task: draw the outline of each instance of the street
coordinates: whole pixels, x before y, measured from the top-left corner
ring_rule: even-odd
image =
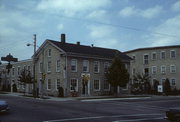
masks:
[[[4,95],[0,95],[0,99],[7,100],[10,106],[10,112],[7,114],[0,114],[0,122],[59,122],[63,121],[88,122],[95,122],[93,121],[100,122],[98,121],[107,122],[133,122],[137,121],[148,122],[169,122],[164,119],[166,110],[171,107],[180,107],[180,97],[155,97],[143,99],[138,99],[116,100],[109,101],[93,100],[87,100],[57,101],[52,101],[29,98],[10,96]]]

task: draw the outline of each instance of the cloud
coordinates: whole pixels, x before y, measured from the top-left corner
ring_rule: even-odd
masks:
[[[107,11],[105,10],[94,10],[96,11],[92,11],[87,17],[89,19],[94,19],[100,21],[106,21],[104,20],[108,21],[107,16]]]
[[[62,24],[58,24],[57,27],[58,30],[63,30],[64,29],[64,25]]]
[[[152,30],[151,28],[151,32],[163,33],[164,35],[153,34],[153,33],[148,35],[146,38],[147,42],[152,46],[156,46],[173,45],[180,44],[179,37],[180,39],[180,28],[179,30],[180,26],[180,21],[175,18],[180,18],[180,15],[178,15],[173,18],[171,18],[167,20],[158,26],[153,28]]]
[[[41,0],[41,1],[37,6],[37,10],[40,10],[49,12],[53,12],[62,13],[68,16],[72,16],[76,14],[81,12],[82,13],[89,11],[95,10],[101,8],[108,6],[111,4],[111,0],[87,0],[89,1],[85,0]]]
[[[180,9],[180,1],[178,1],[172,5],[171,9],[174,11],[179,11]]]
[[[125,8],[119,11],[119,16],[125,17],[138,16],[146,18],[153,18],[159,15],[162,11],[162,7],[157,5],[158,6],[156,6],[152,8],[144,9],[146,10],[136,8],[133,6],[129,7],[125,7]]]

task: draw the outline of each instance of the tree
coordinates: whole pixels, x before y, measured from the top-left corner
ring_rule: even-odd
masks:
[[[171,91],[171,88],[170,83],[168,78],[167,77],[164,83],[164,93],[167,95],[169,95]]]
[[[158,89],[159,81],[155,79],[154,82],[153,86],[154,90],[154,94],[157,94],[158,93]]]
[[[22,85],[24,85],[25,86],[25,90],[26,90],[26,84],[32,84],[33,83],[33,79],[31,75],[30,71],[29,71],[25,69],[24,68],[21,72],[21,76],[20,74],[18,81],[20,81]],[[25,92],[24,90],[24,95],[25,93]]]
[[[133,92],[146,93],[150,93],[151,89],[150,80],[150,76],[149,75],[137,73],[137,74],[133,76],[133,79],[134,83],[132,88],[134,89],[132,90]]]
[[[114,93],[117,93],[117,88],[118,86],[123,87],[127,86],[126,85],[129,81],[129,74],[125,67],[125,66],[122,62],[119,55],[118,56],[117,54],[113,60],[112,64],[109,68],[106,74],[107,81],[114,87]]]

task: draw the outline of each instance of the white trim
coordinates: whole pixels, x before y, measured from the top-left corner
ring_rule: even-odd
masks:
[[[76,84],[77,86],[75,88],[76,92],[78,92],[78,79],[76,78],[71,78],[70,81],[70,92],[74,91],[72,90],[71,89],[71,80],[76,80]]]
[[[176,77],[175,79],[174,77],[170,79],[170,82],[171,86],[176,86]],[[174,79],[175,81],[175,85],[172,84],[172,80]]]
[[[171,65],[170,66],[170,73],[176,73],[176,66],[175,64]],[[175,72],[172,72],[172,66],[174,66],[175,68]]]
[[[51,79],[48,79],[47,80],[47,90],[49,90],[53,89],[52,88],[52,84]],[[51,88],[49,89],[49,80],[50,80],[50,82]]]
[[[103,85],[104,91],[110,91],[110,83],[108,83],[107,79],[104,79],[104,84]],[[105,87],[105,80],[107,82],[109,86],[108,89],[105,89],[104,85]]]
[[[13,72],[11,72],[12,76],[15,76],[15,67],[13,66],[11,71]],[[13,71],[14,68],[14,73]]]
[[[48,57],[51,57],[52,56],[52,49],[51,48],[48,48],[48,52],[47,53],[48,53]],[[51,54],[49,55],[49,54]],[[50,53],[49,52],[50,52]]]
[[[60,86],[61,88],[61,84],[60,80],[61,79],[56,79],[56,83],[55,84],[56,86],[55,87],[57,92],[58,90],[57,84],[58,80],[59,80]]]
[[[100,83],[100,79],[95,79],[94,78],[93,85],[93,91],[100,91],[101,87],[100,89],[101,84]],[[99,89],[95,89],[94,87],[95,83],[95,80],[98,81],[99,81]]]
[[[94,61],[93,64],[93,69],[94,73],[99,73],[100,73],[100,61]],[[95,63],[99,64],[98,65],[98,71],[96,72],[95,69]]]
[[[175,59],[176,57],[176,50],[170,50],[170,59]],[[174,51],[175,53],[175,57],[172,57],[171,52]]]
[[[71,72],[77,72],[77,59],[71,59],[71,70],[70,68]],[[72,70],[72,61],[75,61],[75,70]]]
[[[61,62],[59,58],[57,61],[56,59],[56,72],[60,72],[61,68]],[[59,71],[57,67],[58,65],[58,60],[59,62]]]
[[[83,66],[82,66],[84,69],[84,62],[87,62],[87,71],[84,71],[82,68],[83,72],[89,72],[89,60],[83,60]]]
[[[161,65],[161,74],[166,74],[166,65]],[[165,67],[165,71],[164,72],[162,71],[163,67]]]
[[[157,52],[152,52],[151,55],[151,60],[157,60]],[[153,54],[155,54],[155,59],[153,59]]]
[[[48,61],[47,64],[47,72],[50,73],[52,69],[52,62],[51,61]],[[50,71],[48,67],[49,63],[50,62],[51,66],[50,64]]]
[[[152,66],[152,74],[157,74],[157,66]],[[153,68],[155,68],[155,73],[153,72]]]
[[[165,54],[164,60],[165,58],[166,60],[166,51],[165,51],[161,51],[160,54],[160,59],[164,59],[162,57],[162,53],[164,52]]]
[[[143,64],[145,65],[149,64],[149,55],[150,54],[146,53],[144,54],[143,55]],[[147,55],[148,57],[147,61],[148,59],[148,62],[147,64],[145,64],[145,60],[144,56]]]

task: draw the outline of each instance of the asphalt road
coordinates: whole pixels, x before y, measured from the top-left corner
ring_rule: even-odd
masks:
[[[77,100],[71,101],[53,101],[41,100],[29,98],[17,97],[2,95],[0,95],[0,99],[4,99],[7,100],[10,106],[10,112],[7,114],[0,114],[0,122],[58,122],[65,121],[70,122],[68,121],[79,122],[135,122],[139,121],[144,122],[169,122],[164,119],[166,110],[171,107],[180,107],[180,97],[155,98],[151,98],[134,100],[127,100],[105,101],[81,101]]]

